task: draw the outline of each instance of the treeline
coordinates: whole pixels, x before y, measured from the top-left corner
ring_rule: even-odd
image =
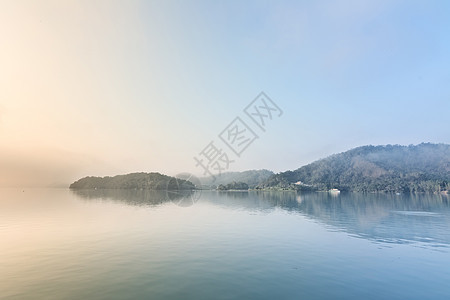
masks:
[[[264,182],[274,174],[273,172],[268,170],[263,169],[261,170],[251,170],[240,172],[225,172],[219,175],[218,174],[213,177],[205,177],[200,179],[203,185],[208,188],[217,188],[221,185],[226,185],[233,182],[243,182],[247,184],[251,188],[253,188],[260,184]]]
[[[158,173],[132,173],[130,174],[113,176],[113,177],[105,176],[107,177],[92,177],[92,176],[83,178],[76,181],[70,185],[70,189],[137,189],[160,190],[191,190],[195,189],[195,185],[188,181],[179,179]]]
[[[243,182],[233,182],[225,185],[221,184],[217,187],[217,190],[247,190],[249,189],[249,185],[247,183]]]
[[[365,146],[357,148],[319,160],[296,170],[275,174],[262,184],[258,185],[257,189],[269,189],[328,190],[336,187],[341,190],[367,192],[410,192],[414,193],[425,192],[432,193],[450,190],[450,145],[424,143],[419,145],[401,146],[397,145],[377,146]]]

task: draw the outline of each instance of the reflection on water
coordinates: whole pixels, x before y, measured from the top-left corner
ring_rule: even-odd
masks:
[[[202,191],[200,198],[194,193],[178,194],[141,190],[79,190],[48,189],[44,190],[0,190],[0,299],[271,299],[450,299],[450,248],[450,211],[448,198],[437,195],[380,195],[312,193],[272,192],[226,192]]]
[[[434,247],[445,247],[450,245],[450,206],[448,196],[427,194],[411,195],[343,193],[339,194],[323,193],[268,192],[226,192],[204,191],[205,195],[201,201],[231,209],[237,209],[253,211],[268,212],[278,208],[289,212],[301,214],[315,220],[330,226],[329,230],[344,231],[355,236],[378,242],[403,244],[412,242],[425,243]],[[129,205],[146,206],[158,206],[170,201],[182,206],[189,206],[193,204],[192,199],[195,192],[187,191],[181,194],[161,191],[135,190],[77,190],[73,192],[84,199],[99,199],[123,202]]]
[[[450,223],[450,209],[448,197],[439,195],[402,195],[370,194],[366,195],[360,194],[343,194],[336,197],[331,196],[326,193],[317,193],[304,196],[299,204],[298,209],[307,215],[313,218],[354,235],[376,241],[390,243],[400,243],[419,242],[427,243],[433,246],[448,246],[450,242],[450,236],[448,230]]]
[[[189,190],[170,191],[158,190],[146,190],[142,189],[138,190],[124,189],[84,189],[80,190],[70,190],[74,193],[84,199],[99,199],[107,201],[116,201],[125,203],[129,205],[144,206],[157,206],[165,203],[171,201],[180,206],[191,206],[197,201],[198,197],[196,194],[200,192]]]

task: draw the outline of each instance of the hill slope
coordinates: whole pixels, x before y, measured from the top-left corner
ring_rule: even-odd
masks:
[[[105,177],[86,177],[78,180],[70,185],[70,189],[138,189],[161,190],[178,190],[182,189],[184,190],[195,189],[195,186],[191,182],[179,179],[158,173],[130,173],[132,174],[120,175],[112,177],[107,176]]]
[[[344,190],[370,192],[376,191],[397,192],[436,192],[444,190],[450,190],[450,145],[423,143],[418,145],[402,146],[398,145],[376,146],[363,146],[319,160],[296,170],[279,173],[272,176],[256,188],[309,189],[327,190],[333,188]]]

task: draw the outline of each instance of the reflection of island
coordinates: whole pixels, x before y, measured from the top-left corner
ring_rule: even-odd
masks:
[[[183,206],[184,202],[190,201],[196,192],[191,190],[171,191],[141,190],[117,189],[72,189],[73,193],[82,198],[91,200],[96,199],[126,203],[127,205],[140,206],[157,206],[171,201]]]

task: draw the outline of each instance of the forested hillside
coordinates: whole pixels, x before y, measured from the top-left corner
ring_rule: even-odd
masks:
[[[264,170],[251,170],[240,172],[225,172],[219,175],[215,175],[215,178],[209,177],[205,177],[200,179],[203,185],[211,187],[216,186],[229,184],[233,182],[242,182],[247,184],[251,188],[253,188],[260,184],[264,182],[271,176],[274,174],[272,171],[267,170],[263,169]]]
[[[71,189],[137,189],[164,190],[194,189],[195,187],[191,182],[179,179],[158,173],[130,173],[132,174],[120,175],[112,177],[107,176],[105,177],[86,177],[78,180],[70,185]]]
[[[279,173],[272,176],[262,184],[258,185],[257,189],[268,189],[327,190],[333,188],[343,190],[369,192],[379,191],[392,192],[439,192],[445,190],[450,190],[450,145],[423,143],[418,145],[402,146],[398,145],[376,146],[363,146],[319,160],[296,170]]]

